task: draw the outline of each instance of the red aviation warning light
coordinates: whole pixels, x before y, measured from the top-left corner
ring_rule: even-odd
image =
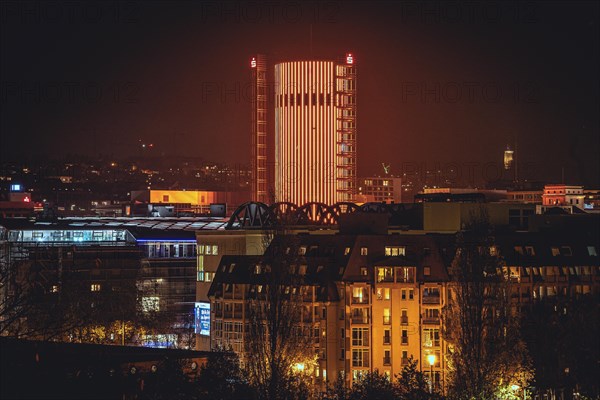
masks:
[[[346,56],[346,63],[349,64],[353,64],[354,60],[353,55],[351,53],[347,53]]]
[[[251,68],[256,68],[257,66],[257,62],[255,57],[252,57],[250,65],[251,65]]]

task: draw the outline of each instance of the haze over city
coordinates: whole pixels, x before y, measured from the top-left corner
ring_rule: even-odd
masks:
[[[397,174],[416,168],[434,169],[458,164],[466,175],[471,164],[484,179],[498,174],[493,168],[484,172],[485,163],[501,163],[502,150],[517,143],[525,179],[560,182],[562,170],[569,181],[588,185],[599,183],[597,156],[598,142],[598,6],[595,2],[549,3],[494,2],[490,3],[404,2],[330,2],[247,4],[243,2],[59,3],[2,3],[0,159],[6,161],[30,160],[42,154],[56,158],[68,154],[129,156],[138,154],[140,141],[157,145],[158,154],[196,156],[230,164],[249,163],[249,61],[252,54],[263,53],[280,60],[322,59],[353,52],[359,69],[358,167],[360,176],[382,172],[381,163],[391,163],[391,172]]]

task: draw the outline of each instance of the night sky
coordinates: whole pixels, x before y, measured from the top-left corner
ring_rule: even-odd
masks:
[[[417,168],[455,168],[492,178],[501,164],[503,149],[517,140],[522,178],[559,182],[564,167],[565,181],[599,188],[599,12],[598,2],[507,3],[401,2],[272,2],[268,3],[172,2],[10,2],[1,3],[0,70],[1,86],[0,161],[29,160],[43,153],[57,158],[68,154],[129,156],[139,154],[139,140],[155,144],[156,151],[169,156],[198,156],[217,162],[249,164],[250,103],[246,88],[250,80],[249,58],[256,52],[266,53],[271,60],[334,59],[352,51],[358,68],[358,160],[360,176],[382,172],[381,163],[391,164],[391,172],[396,174]]]

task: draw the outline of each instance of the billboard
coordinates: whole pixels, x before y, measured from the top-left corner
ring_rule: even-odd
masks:
[[[195,333],[197,334],[209,336],[210,334],[210,303],[202,302],[195,302]]]

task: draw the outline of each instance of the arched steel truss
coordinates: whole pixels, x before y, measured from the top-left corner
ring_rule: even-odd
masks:
[[[273,215],[268,206],[261,202],[246,202],[238,207],[229,220],[225,228],[226,229],[255,228],[259,228],[271,226],[273,225]]]
[[[229,219],[226,229],[269,228],[277,226],[292,225],[337,225],[339,215],[357,212],[386,213],[393,216],[405,210],[404,205],[396,203],[391,204],[381,203],[365,203],[359,206],[349,202],[341,202],[328,206],[322,203],[314,202],[307,203],[301,206],[288,202],[275,203],[269,206],[260,202],[247,202],[238,207]]]

